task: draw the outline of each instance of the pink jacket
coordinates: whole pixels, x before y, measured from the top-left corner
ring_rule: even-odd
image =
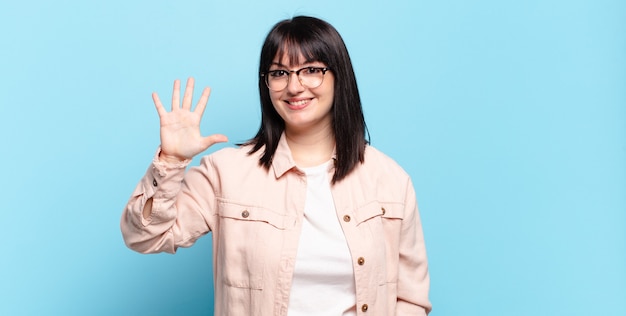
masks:
[[[192,168],[185,174],[186,164],[170,165],[155,160],[134,191],[124,211],[121,222],[122,235],[129,248],[144,253],[165,252],[174,253],[178,247],[189,247],[202,235],[212,232],[215,293],[215,315],[286,315],[305,202],[306,176],[296,167],[283,135],[274,157],[271,168],[267,170],[259,166],[260,151],[248,156],[249,147],[223,149],[202,158],[200,166]],[[359,165],[344,179],[331,187],[338,218],[345,234],[353,260],[358,315],[425,315],[432,309],[428,298],[429,278],[424,240],[413,187],[409,176],[391,159],[369,145],[365,153],[365,162]],[[141,216],[146,200],[153,198],[152,216],[146,220]],[[333,167],[328,171],[332,177]]]

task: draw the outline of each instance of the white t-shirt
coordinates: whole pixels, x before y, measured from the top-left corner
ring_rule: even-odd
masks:
[[[334,315],[351,316],[356,315],[356,303],[354,274],[352,261],[348,246],[337,216],[330,188],[330,182],[327,171],[330,166],[326,163],[319,166],[307,168],[300,168],[306,173],[307,181],[307,192],[304,213],[304,220],[296,260],[290,296],[288,316],[318,315]]]

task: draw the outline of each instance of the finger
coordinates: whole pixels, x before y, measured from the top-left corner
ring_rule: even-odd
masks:
[[[184,94],[182,106],[183,109],[189,110],[191,109],[193,94],[194,84],[195,82],[193,77],[189,77],[187,81],[187,82]]]
[[[219,134],[214,134],[203,138],[203,143],[204,141],[205,145],[207,148],[217,143],[227,142],[229,140],[228,139],[225,135]]]
[[[161,116],[166,113],[166,110],[164,109],[162,104],[156,92],[153,92],[152,94],[152,98],[157,111],[159,115],[160,116]]]
[[[180,105],[180,80],[176,79],[174,82],[173,92],[172,97],[172,111],[179,109]]]
[[[207,105],[211,90],[209,87],[205,87],[201,95],[195,110],[196,111],[202,116],[205,110],[206,106]]]

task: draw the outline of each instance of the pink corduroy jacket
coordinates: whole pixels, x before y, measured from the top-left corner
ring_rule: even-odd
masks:
[[[186,163],[175,165],[159,162],[157,157],[134,191],[122,215],[121,228],[125,243],[133,250],[144,253],[166,252],[174,253],[178,247],[189,247],[200,237],[210,232],[213,236],[213,258],[215,297],[215,315],[287,315],[290,289],[302,223],[307,183],[305,174],[296,167],[284,136],[278,146],[269,171],[258,165],[261,151],[248,156],[249,147],[223,149],[202,158],[200,165],[185,172]],[[358,315],[426,315],[431,309],[429,298],[429,277],[424,239],[413,187],[409,176],[391,159],[369,145],[365,153],[365,162],[357,166],[347,177],[331,186],[338,219],[344,232],[353,260],[356,290],[356,310]],[[148,199],[154,200],[150,219],[143,219],[142,211]],[[331,165],[328,170],[330,179],[334,170]]]

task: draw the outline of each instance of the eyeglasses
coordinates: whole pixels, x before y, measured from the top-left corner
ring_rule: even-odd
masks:
[[[281,91],[287,87],[292,73],[296,74],[301,85],[310,88],[317,88],[322,84],[325,73],[330,70],[329,68],[319,67],[306,67],[296,70],[285,70],[281,69],[277,70],[271,70],[261,74],[265,78],[265,82],[268,88],[273,91]]]

